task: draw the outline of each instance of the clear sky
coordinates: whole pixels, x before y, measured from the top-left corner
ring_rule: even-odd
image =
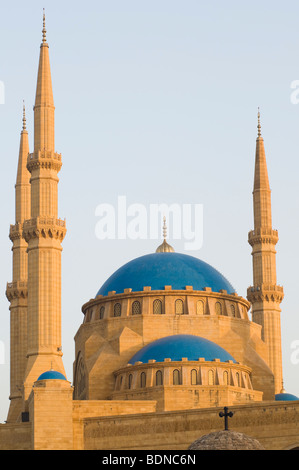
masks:
[[[27,106],[27,119],[31,149],[33,140],[33,111],[42,23],[42,7],[46,8],[48,37],[56,112],[56,148],[62,155],[64,165],[60,175],[59,216],[67,220],[68,233],[64,243],[62,278],[62,318],[64,361],[68,377],[72,381],[72,365],[74,358],[74,336],[82,320],[81,306],[96,294],[103,283],[114,270],[132,258],[155,251],[159,242],[155,240],[98,240],[95,234],[97,205],[104,203],[116,206],[118,196],[126,196],[128,204],[138,203],[148,208],[151,203],[202,204],[204,208],[204,243],[200,250],[188,253],[209,262],[226,276],[241,296],[246,296],[247,287],[252,284],[251,248],[247,242],[247,232],[253,228],[252,199],[257,107],[261,107],[262,119],[273,205],[273,224],[280,234],[277,259],[278,283],[285,287],[285,299],[282,305],[282,323],[285,387],[291,393],[299,395],[299,365],[291,363],[292,343],[299,339],[298,297],[299,171],[299,106],[291,103],[291,83],[299,78],[298,1],[253,0],[249,2],[232,1],[170,0],[52,1],[17,1],[1,3],[0,28],[0,80],[5,86],[5,104],[0,105],[1,210],[0,229],[0,341],[5,343],[6,363],[0,366],[0,422],[6,419],[9,391],[9,305],[5,297],[6,282],[11,281],[11,243],[8,238],[10,223],[14,223],[14,194],[23,98]],[[184,241],[169,239],[178,251],[184,251]]]

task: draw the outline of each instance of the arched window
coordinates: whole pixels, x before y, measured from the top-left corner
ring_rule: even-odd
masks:
[[[179,300],[176,300],[175,305],[175,313],[178,315],[183,315],[184,313],[184,303],[181,299],[177,299]]]
[[[163,376],[162,371],[158,370],[156,373],[156,386],[162,386],[163,384]]]
[[[123,380],[123,376],[121,376],[119,382],[119,389],[120,391],[122,386]]]
[[[211,385],[209,386],[215,385],[215,375],[213,370],[209,370],[208,377],[208,385]]]
[[[232,304],[231,307],[231,313],[232,317],[234,317],[235,319],[236,315],[236,312],[235,305]]]
[[[100,309],[100,319],[103,319],[104,317],[105,312],[105,308],[103,305]]]
[[[220,302],[216,302],[215,307],[215,311],[216,315],[222,315],[222,304]]]
[[[128,384],[128,388],[131,389],[132,387],[133,379],[133,375],[131,374],[129,375]]]
[[[223,379],[224,385],[227,385],[225,386],[229,385],[229,375],[227,371],[224,371],[223,375]]]
[[[237,387],[240,387],[241,386],[240,381],[240,374],[238,373],[236,373],[236,379]]]
[[[141,388],[145,388],[146,386],[146,374],[143,372],[142,371],[140,378],[140,384]]]
[[[181,378],[180,371],[178,370],[174,370],[173,373],[173,385],[181,385]]]
[[[197,371],[198,370],[193,369],[191,372],[191,385],[197,385],[198,381],[197,374],[198,376]]]
[[[163,314],[162,307],[162,301],[157,299],[155,301],[154,299],[153,308],[153,313],[156,314],[161,315]]]
[[[132,305],[132,315],[137,315],[141,314],[141,305],[139,301],[134,301]]]
[[[118,303],[114,305],[114,317],[120,317],[121,315],[121,305],[122,304]]]
[[[204,302],[200,300],[197,303],[197,307],[196,311],[197,315],[203,315],[204,313]]]

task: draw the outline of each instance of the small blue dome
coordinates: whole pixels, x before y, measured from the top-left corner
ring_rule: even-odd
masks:
[[[206,339],[192,335],[176,335],[172,336],[166,337],[153,342],[146,346],[134,355],[128,363],[133,365],[138,362],[148,363],[149,360],[154,360],[157,362],[164,362],[164,358],[169,358],[173,361],[180,361],[184,358],[186,358],[190,361],[197,361],[201,358],[203,358],[207,361],[212,361],[219,358],[221,362],[232,361],[236,363],[235,359],[225,350],[216,344]]]
[[[294,395],[286,393],[280,393],[275,396],[275,401],[283,401],[287,402],[294,401],[299,401],[299,398]]]
[[[56,371],[51,370],[42,374],[37,380],[37,381],[48,380],[65,380],[66,382],[66,379],[64,375]]]
[[[233,294],[235,290],[225,277],[210,265],[194,257],[188,255],[176,253],[156,253],[143,256],[133,260],[126,264],[115,272],[104,284],[99,291],[97,295],[107,296],[109,292],[115,291],[118,294],[123,293],[124,289],[131,288],[133,292],[142,292],[144,287],[149,286],[154,290],[164,290],[165,286],[172,286],[172,290],[185,290],[186,286],[193,286],[194,290],[202,291],[207,287],[211,288],[213,292],[218,292],[225,289],[229,294]]]

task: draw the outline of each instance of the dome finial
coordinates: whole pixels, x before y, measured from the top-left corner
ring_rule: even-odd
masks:
[[[261,135],[261,119],[260,121],[261,116],[260,112],[260,108],[258,106],[258,127],[257,125],[258,129],[258,136],[260,139]]]
[[[168,244],[166,240],[167,238],[167,229],[166,218],[164,215],[163,220],[163,236],[164,240],[162,244],[157,248],[156,253],[174,252],[174,251],[173,247]]]
[[[286,390],[284,388],[284,383],[282,380],[282,389],[280,393],[282,394],[286,394]]]
[[[163,235],[165,241],[167,238],[167,227],[166,220],[166,216],[164,216],[163,221]]]

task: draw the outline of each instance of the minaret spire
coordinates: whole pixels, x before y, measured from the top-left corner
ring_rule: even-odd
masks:
[[[261,135],[261,119],[260,121],[261,116],[260,112],[260,108],[258,108],[258,136],[260,139]]]
[[[34,111],[34,152],[46,150],[55,152],[54,143],[55,111],[53,94],[49,52],[49,46],[46,40],[45,17],[45,12],[44,15],[43,40],[40,47],[40,53],[38,73]]]
[[[42,30],[43,36],[43,43],[47,43],[46,34],[47,33],[46,26],[46,22],[45,7],[43,10],[43,32]]]
[[[23,126],[22,130],[24,131],[28,130],[26,128],[26,114],[25,103],[23,99]]]
[[[264,144],[263,138],[261,134],[260,111],[258,113],[258,135],[256,143],[256,150],[254,184],[253,196],[254,208],[254,230],[249,233],[249,243],[252,247],[253,265],[253,286],[249,288],[247,298],[252,304],[252,321],[262,326],[262,337],[266,344],[268,349],[268,364],[274,374],[275,382],[275,393],[280,393],[282,381],[282,362],[281,339],[280,304],[283,299],[283,288],[277,285],[276,268],[276,252],[275,247],[278,241],[278,232],[272,229],[272,219],[271,196]]]

